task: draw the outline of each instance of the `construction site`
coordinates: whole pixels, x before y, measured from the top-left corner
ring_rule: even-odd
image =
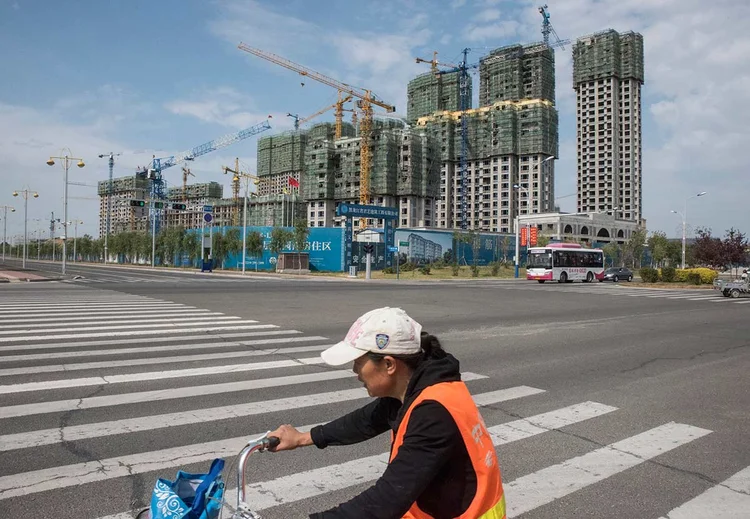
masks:
[[[342,226],[342,218],[336,217],[336,207],[343,202],[396,207],[399,212],[398,227],[434,227],[511,233],[516,215],[548,212],[554,210],[554,160],[558,155],[558,120],[555,97],[554,48],[566,42],[548,40],[552,31],[546,11],[542,7],[544,41],[527,45],[511,45],[495,49],[475,63],[468,63],[468,48],[459,65],[440,63],[435,52],[431,60],[416,58],[418,63],[430,64],[430,71],[413,79],[407,86],[406,120],[390,115],[397,109],[368,90],[348,85],[272,53],[240,44],[238,49],[336,89],[339,100],[304,119],[290,113],[295,122],[295,130],[258,137],[256,174],[239,171],[239,160],[234,169],[225,167],[224,173],[233,172],[232,197],[225,199],[217,182],[188,185],[184,166],[183,186],[160,194],[161,170],[214,149],[269,129],[260,125],[165,159],[155,159],[148,169],[146,184],[128,190],[123,178],[114,182],[112,198],[144,197],[147,191],[152,198],[184,201],[186,210],[153,212],[156,225],[200,226],[203,205],[212,205],[215,225],[239,225],[245,197],[240,192],[240,180],[247,180],[247,225],[293,225],[296,218],[306,218],[310,227]],[[114,229],[146,229],[149,207],[113,212]],[[479,106],[472,107],[472,78],[469,71],[479,70]],[[333,109],[335,121],[309,125],[311,120]],[[107,182],[99,183],[100,196],[107,197]],[[369,220],[366,225],[381,226],[384,222]],[[344,113],[351,113],[352,123],[343,120]]]

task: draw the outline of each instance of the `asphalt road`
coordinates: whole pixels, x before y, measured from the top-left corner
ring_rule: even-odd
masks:
[[[510,517],[558,519],[562,517],[677,517],[746,518],[750,505],[750,377],[750,299],[729,300],[707,290],[659,291],[628,284],[539,284],[510,280],[419,283],[310,280],[243,279],[69,265],[69,273],[85,276],[72,282],[0,284],[0,508],[4,517],[125,519],[129,510],[146,506],[156,477],[172,478],[178,469],[203,472],[215,456],[232,461],[243,440],[287,422],[302,426],[324,422],[363,404],[358,383],[347,371],[324,367],[315,360],[323,347],[340,339],[357,316],[377,306],[402,306],[459,358],[471,392],[486,404],[481,411],[493,435],[503,472]],[[251,457],[251,497],[267,518],[293,518],[330,507],[364,490],[384,468],[377,456],[387,451],[388,438],[378,438],[361,445]]]

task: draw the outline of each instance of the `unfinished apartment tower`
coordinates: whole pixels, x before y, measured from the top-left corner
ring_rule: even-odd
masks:
[[[150,195],[151,183],[146,177],[146,173],[137,173],[134,175],[126,176],[113,179],[111,195],[112,199],[111,208],[112,212],[110,220],[111,224],[111,234],[133,231],[145,231],[150,229],[148,222],[148,203],[143,207],[134,207],[130,205],[130,200],[146,200]],[[100,198],[99,223],[99,230],[100,236],[104,236],[106,232],[106,227],[109,192],[109,181],[99,181],[98,186],[98,194]]]
[[[612,29],[578,39],[573,49],[573,82],[577,97],[577,114],[578,212],[610,212],[620,219],[637,222],[642,222],[641,99],[641,87],[644,81],[643,39],[641,34],[632,32],[618,33]]]
[[[550,159],[558,156],[558,120],[555,101],[554,58],[553,51],[543,44],[515,45],[495,50],[480,61],[480,106],[465,113],[467,125],[468,223],[470,228],[498,232],[512,232],[516,214],[551,212],[554,206],[554,167]],[[437,203],[437,227],[459,228],[461,223],[461,197],[460,158],[462,142],[462,112],[447,110],[419,118],[417,124],[436,139],[441,152],[440,191]],[[522,189],[513,189],[517,183]]]
[[[213,182],[203,183],[189,184],[184,192],[182,187],[177,187],[169,188],[167,192],[167,196],[170,203],[177,202],[182,202],[187,204],[187,210],[183,211],[174,211],[170,209],[166,209],[166,222],[168,227],[200,228],[203,223],[203,205],[210,205],[215,206],[221,202],[223,197],[223,187],[219,182]],[[216,207],[214,210],[214,216],[217,216]],[[215,225],[220,225],[216,221]]]
[[[421,117],[428,116],[440,111],[456,111],[460,109],[460,86],[459,82],[460,76],[459,72],[445,73],[429,72],[418,76],[407,85],[407,120],[409,124],[413,124]],[[468,87],[471,92],[471,76],[468,76]]]

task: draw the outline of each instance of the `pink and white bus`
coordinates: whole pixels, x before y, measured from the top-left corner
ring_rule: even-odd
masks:
[[[533,247],[529,249],[527,261],[527,280],[536,280],[540,283],[556,280],[560,283],[578,280],[585,282],[592,282],[596,279],[600,281],[604,280],[604,252],[600,249],[587,249],[578,244],[562,243],[555,243],[542,247]]]

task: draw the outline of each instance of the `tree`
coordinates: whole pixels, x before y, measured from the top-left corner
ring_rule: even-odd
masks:
[[[546,247],[550,242],[550,237],[546,235],[539,235],[537,238],[537,246],[542,247]]]
[[[257,231],[252,231],[246,235],[246,239],[247,253],[252,257],[256,258],[255,265],[255,269],[257,273],[258,270],[258,263],[263,254],[264,248],[264,242],[263,237],[261,233]]]
[[[651,253],[652,261],[652,267],[659,268],[667,255],[667,248],[669,242],[665,233],[661,231],[654,231],[647,241],[649,249]]]
[[[693,246],[693,253],[697,264],[706,266],[715,267],[725,266],[724,255],[724,248],[721,239],[712,236],[712,232],[710,228],[697,228],[696,233],[697,237]]]
[[[508,235],[504,236],[502,240],[503,262],[507,264],[508,263],[508,259],[510,252],[511,241],[510,237]]]
[[[307,243],[310,231],[308,227],[307,218],[298,218],[295,222],[293,233],[293,241],[296,252],[297,250],[298,262],[298,269],[301,269],[301,252],[307,247]]]
[[[269,250],[278,257],[278,256],[284,249],[288,247],[289,242],[293,239],[293,233],[285,228],[279,227],[274,227],[271,232],[271,238],[269,244]]]
[[[611,266],[614,266],[617,262],[619,264],[620,255],[621,253],[620,246],[615,242],[610,242],[605,245],[602,249],[604,253],[606,259],[608,259]]]
[[[681,242],[672,240],[668,242],[666,250],[666,259],[671,267],[672,266],[680,265],[681,261]],[[686,263],[692,264],[692,260],[688,262],[687,259],[687,252],[686,255]]]
[[[727,266],[737,268],[747,262],[747,254],[748,242],[745,235],[741,232],[731,227],[726,233],[725,237],[722,243],[723,255]]]
[[[217,229],[213,234],[212,253],[212,259],[218,264],[220,268],[223,268],[225,258],[227,254],[226,242],[226,238],[223,232]]]
[[[197,232],[186,232],[182,238],[181,250],[187,254],[191,265],[197,258],[201,257],[201,250],[202,246],[201,242],[201,238]]]
[[[631,237],[624,246],[622,252],[623,264],[629,263],[632,268],[636,267],[636,260],[639,266],[641,261],[646,241],[647,230],[643,229],[639,229],[632,233]]]
[[[242,239],[240,231],[238,228],[232,228],[227,230],[224,236],[224,245],[226,254],[232,254],[237,255],[242,252]]]

